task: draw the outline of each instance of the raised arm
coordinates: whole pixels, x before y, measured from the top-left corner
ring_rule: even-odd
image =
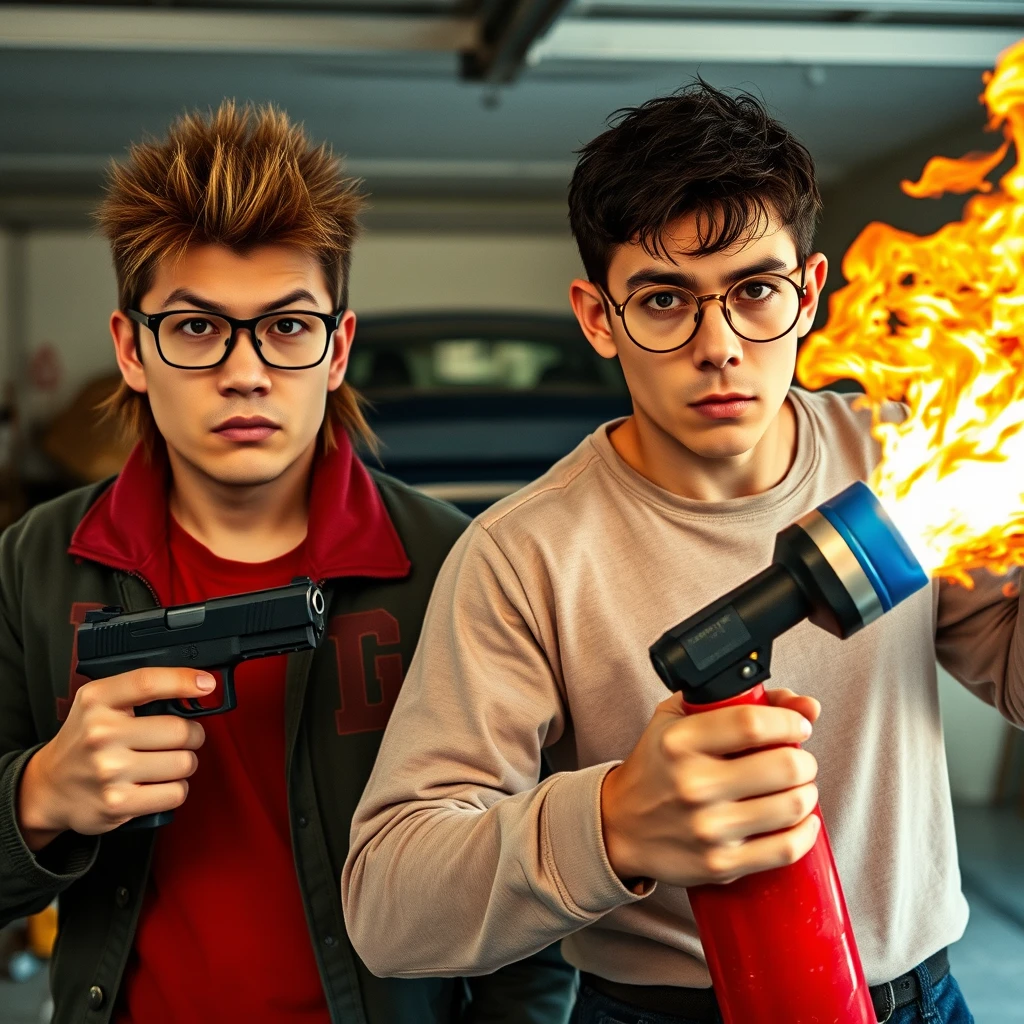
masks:
[[[371,778],[353,820],[351,849],[342,877],[342,893],[350,938],[369,969],[380,976],[467,975],[489,972],[537,951],[636,897],[622,885],[608,862],[601,835],[600,790],[611,763],[554,775],[537,784],[542,748],[560,736],[567,722],[555,654],[543,649],[538,625],[517,575],[486,530],[474,524],[453,549],[437,581],[418,648],[387,729]]]
[[[1024,728],[1024,628],[1021,621],[1019,593],[1021,570],[1015,569],[1006,576],[996,576],[986,571],[974,572],[975,588],[968,589],[958,584],[944,582],[938,583],[938,603],[936,637],[936,652],[940,663],[956,678],[982,700],[992,705],[1011,723]]]

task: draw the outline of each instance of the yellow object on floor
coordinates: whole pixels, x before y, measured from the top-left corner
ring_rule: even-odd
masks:
[[[41,959],[50,959],[57,934],[58,920],[56,903],[54,903],[41,912],[27,918],[27,947],[30,952]]]

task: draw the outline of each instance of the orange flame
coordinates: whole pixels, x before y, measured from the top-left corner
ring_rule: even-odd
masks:
[[[929,161],[918,183],[903,182],[904,191],[915,197],[974,191],[960,219],[923,238],[877,222],[868,225],[847,252],[841,267],[848,284],[832,296],[826,328],[809,338],[798,359],[798,378],[812,390],[844,377],[859,380],[873,414],[873,433],[882,447],[882,459],[869,483],[928,571],[970,585],[969,571],[984,566],[1001,573],[1024,558],[1024,39],[1002,55],[994,72],[985,75],[989,130],[1001,129],[1006,142],[991,154],[971,154],[957,161],[939,157]],[[1002,160],[1013,143],[1017,161],[994,188],[985,178]],[[883,415],[883,404],[903,401],[908,413],[899,423]]]

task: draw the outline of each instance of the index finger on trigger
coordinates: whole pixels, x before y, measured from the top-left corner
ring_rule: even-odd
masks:
[[[213,689],[217,681],[210,673],[192,668],[173,668],[157,667],[136,670],[94,682],[103,684],[105,701],[112,707],[124,709],[132,708],[155,701],[207,696]]]

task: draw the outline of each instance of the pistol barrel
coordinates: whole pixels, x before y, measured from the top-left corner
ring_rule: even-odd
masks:
[[[115,608],[89,613],[77,634],[78,671],[92,680],[145,667],[168,667],[227,668],[249,659],[315,648],[323,637],[325,604],[322,590],[307,577],[282,587],[212,599],[206,602],[126,614]]]

